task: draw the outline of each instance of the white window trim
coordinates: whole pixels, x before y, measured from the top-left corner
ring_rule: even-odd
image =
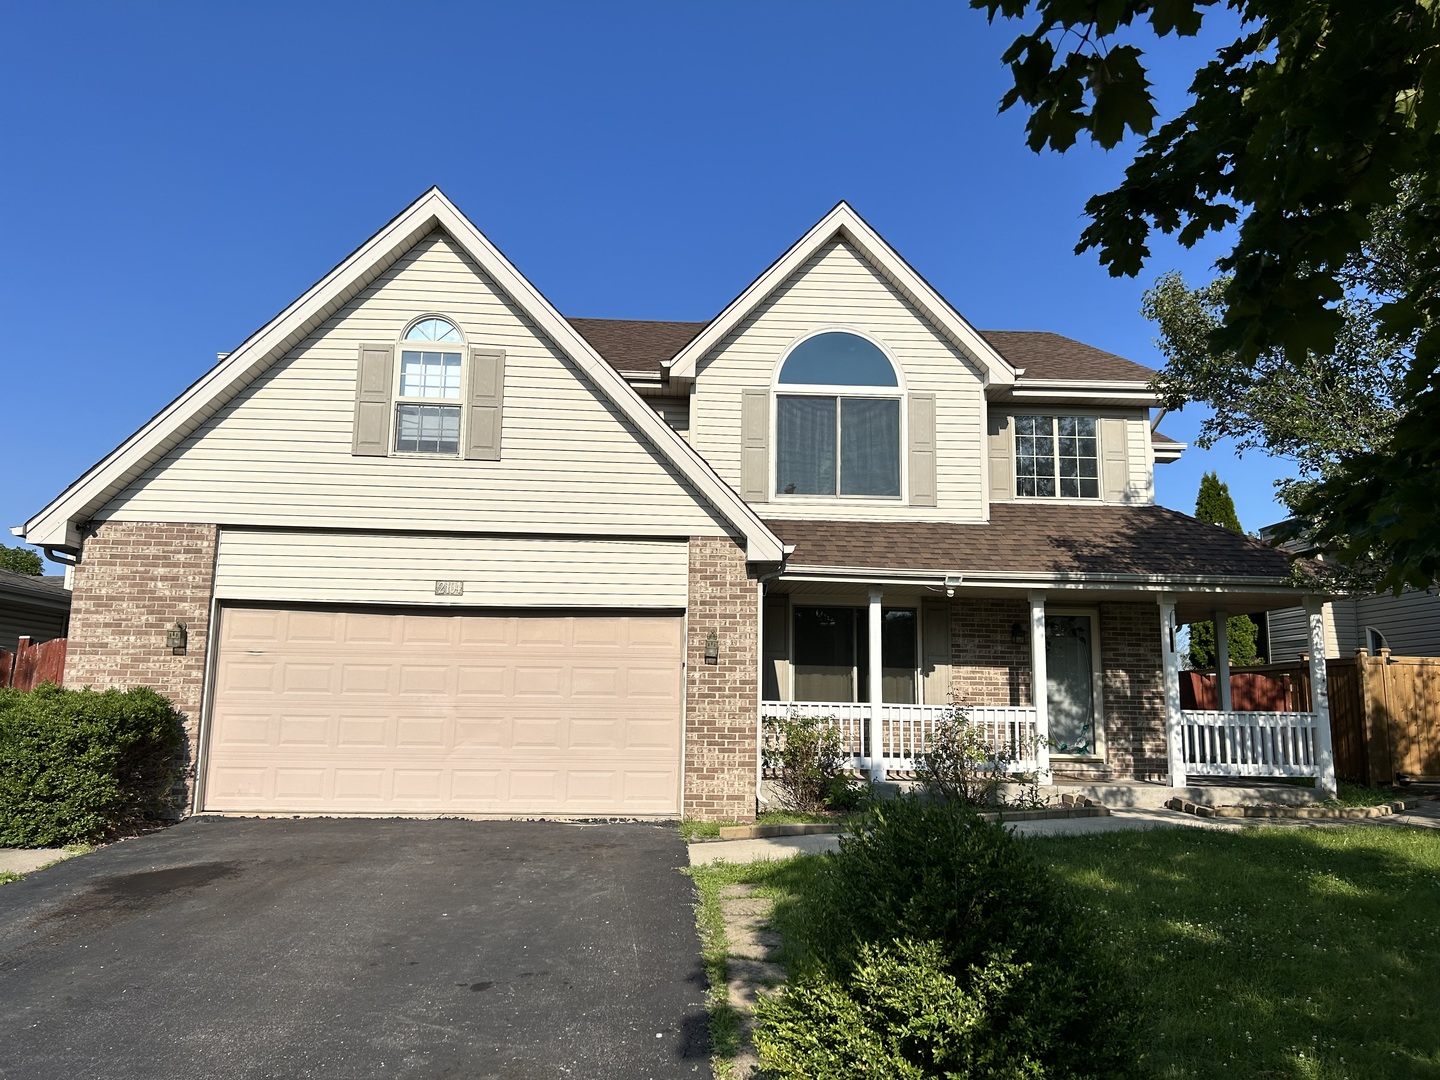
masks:
[[[1052,760],[1081,762],[1108,761],[1107,751],[1100,621],[1099,607],[1067,606],[1054,606],[1046,604],[1045,615],[1088,616],[1091,620],[1092,631],[1091,650],[1091,672],[1094,709],[1094,723],[1095,745],[1093,753],[1080,755],[1051,751]],[[1037,693],[1039,688],[1032,686],[1032,694]]]
[[[784,350],[772,373],[769,408],[769,467],[768,486],[771,499],[784,502],[907,505],[909,496],[908,453],[909,442],[907,398],[908,392],[903,368],[885,345],[871,334],[852,326],[836,324],[816,328],[792,340]],[[899,428],[897,452],[899,459],[899,493],[895,495],[841,495],[840,456],[841,425],[839,419],[840,407],[837,403],[835,494],[781,493],[778,484],[779,443],[778,439],[779,397],[808,396],[840,399],[846,397],[899,401]],[[874,345],[889,362],[897,380],[897,386],[860,386],[848,384],[828,384],[780,383],[780,376],[786,362],[797,347],[813,337],[836,332],[856,336]]]
[[[1104,475],[1104,454],[1101,437],[1101,416],[1083,411],[1022,410],[1011,413],[1009,456],[1012,479],[1013,501],[1092,505],[1105,502]],[[1047,417],[1054,421],[1070,418],[1092,420],[1095,424],[1096,496],[1062,496],[1058,494],[1060,479],[1058,471],[1058,441],[1060,437],[1057,424],[1051,435],[1052,446],[1057,452],[1051,456],[1057,462],[1054,477],[1057,495],[1022,495],[1019,490],[1021,477],[1018,470],[1018,440],[1021,436],[1016,422],[1020,416]]]
[[[397,340],[393,365],[388,439],[389,457],[431,460],[462,460],[464,456],[470,374],[469,343],[457,320],[442,313],[428,312],[410,319],[402,329]],[[399,408],[403,405],[435,405],[458,408],[459,422],[456,453],[397,450]],[[460,356],[460,393],[458,398],[440,398],[402,397],[400,393],[403,362],[403,352],[407,351],[458,352]],[[430,319],[441,319],[453,327],[462,339],[458,342],[444,342],[425,340],[406,341],[406,336],[415,325]]]

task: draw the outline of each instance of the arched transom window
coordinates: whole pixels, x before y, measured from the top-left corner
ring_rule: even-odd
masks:
[[[894,366],[878,345],[855,333],[828,330],[804,339],[792,349],[780,367],[775,393],[776,453],[776,495],[900,497],[901,493],[901,424],[903,392]]]
[[[443,318],[427,317],[416,321],[405,332],[400,350],[395,425],[395,448],[396,452],[458,455],[460,447],[462,385],[463,379],[462,348],[463,340],[456,326]]]

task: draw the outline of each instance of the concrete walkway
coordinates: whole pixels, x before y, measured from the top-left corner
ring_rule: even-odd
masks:
[[[1020,836],[1074,836],[1164,828],[1191,828],[1229,830],[1260,827],[1313,828],[1367,827],[1372,828],[1413,827],[1440,830],[1440,801],[1423,801],[1418,809],[1398,815],[1355,820],[1337,819],[1241,819],[1205,818],[1166,809],[1136,808],[1112,809],[1107,817],[1033,820],[1013,823],[1009,827]],[[691,865],[704,865],[716,862],[742,863],[838,850],[838,834],[819,834],[777,838],[693,843],[688,846]]]
[[[72,857],[80,853],[63,849],[42,849],[0,848],[0,872],[27,874]]]

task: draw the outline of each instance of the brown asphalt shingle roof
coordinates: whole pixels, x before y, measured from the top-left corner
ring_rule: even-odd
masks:
[[[1281,578],[1288,572],[1287,557],[1263,542],[1158,506],[1092,506],[1038,503],[992,504],[989,524],[867,522],[810,520],[766,520],[766,524],[788,545],[796,545],[788,565],[953,572],[1010,572],[1039,575],[1160,575],[1186,578],[1216,575]]]
[[[53,575],[33,576],[0,569],[0,591],[12,595],[29,595],[68,602],[71,597],[70,591],[63,586],[63,576]]]
[[[1026,369],[1022,379],[1047,379],[1087,381],[1146,381],[1154,371],[1116,355],[1054,333],[1030,331],[982,331],[982,335],[1011,365]],[[661,373],[662,361],[671,359],[709,323],[574,318],[568,320],[612,367],[625,372]]]

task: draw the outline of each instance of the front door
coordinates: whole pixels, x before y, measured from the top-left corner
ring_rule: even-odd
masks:
[[[1094,668],[1094,632],[1093,617],[1086,614],[1046,615],[1046,660],[1050,749],[1053,754],[1094,756],[1098,751],[1096,740]]]

